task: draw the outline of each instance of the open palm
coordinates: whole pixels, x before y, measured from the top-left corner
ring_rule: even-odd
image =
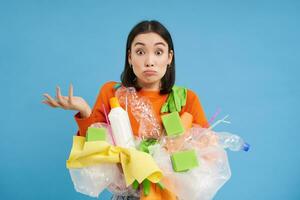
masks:
[[[74,86],[70,85],[69,90],[69,95],[67,96],[63,96],[61,93],[60,87],[57,86],[56,91],[56,99],[52,98],[49,94],[46,93],[42,95],[47,99],[45,99],[41,102],[55,108],[59,107],[67,110],[74,110],[82,112],[89,112],[90,110],[90,108],[86,101],[81,97],[77,96],[73,96],[73,87]]]

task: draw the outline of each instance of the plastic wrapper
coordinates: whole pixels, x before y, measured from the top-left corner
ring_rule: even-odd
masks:
[[[180,137],[174,138],[166,138],[159,144],[154,145],[149,148],[151,154],[158,165],[164,173],[164,177],[162,181],[166,187],[168,189],[177,195],[179,199],[186,200],[191,200],[195,199],[200,200],[208,200],[212,199],[218,190],[230,179],[231,173],[226,151],[218,145],[216,134],[206,129],[203,129],[199,127],[194,127]],[[191,149],[195,149],[199,163],[199,166],[186,172],[174,172],[170,158],[170,154],[175,151],[184,150],[188,150]]]
[[[126,196],[132,196],[139,197],[140,195],[138,190],[134,190],[131,186],[127,187],[126,186],[126,185],[123,173],[122,174],[120,170],[119,173],[116,174],[116,180],[110,184],[107,188],[111,193],[115,195]]]
[[[197,148],[201,149],[208,146],[213,145],[218,145],[218,138],[217,134],[210,130],[202,127],[196,124],[193,124],[193,127],[189,129],[180,136],[174,137],[168,137],[166,136],[161,139],[160,142],[166,149],[169,153],[186,149],[192,148]]]
[[[135,88],[131,87],[125,88],[126,87],[121,87],[116,91],[115,95],[118,99],[121,105],[122,105],[126,108],[127,112],[131,112],[136,120],[139,124],[139,127],[138,134],[140,138],[159,138],[161,135],[161,131],[162,129],[154,113],[152,108],[151,103],[147,98],[139,97],[136,92]]]
[[[139,195],[138,191],[132,189],[132,187],[127,187],[122,173],[120,168],[115,164],[100,164],[96,166],[92,166],[78,169],[71,169],[69,170],[74,187],[76,191],[89,196],[98,198],[98,197],[103,190],[108,189],[112,193],[116,195],[123,195],[134,196],[138,197]]]
[[[69,169],[70,174],[76,191],[92,197],[98,197],[101,192],[108,187],[111,183],[119,181],[118,176],[119,171],[116,165],[114,164],[100,164],[96,166],[92,166],[78,169]]]

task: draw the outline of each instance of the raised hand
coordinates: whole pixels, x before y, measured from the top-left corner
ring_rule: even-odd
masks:
[[[63,96],[61,93],[60,87],[57,86],[56,89],[56,99],[52,98],[49,94],[46,93],[42,95],[47,99],[45,99],[41,102],[43,103],[50,106],[54,108],[61,108],[67,110],[75,110],[80,112],[82,117],[87,117],[90,115],[91,111],[91,109],[87,102],[81,97],[77,96],[73,96],[73,87],[74,86],[70,85],[69,90],[69,95],[67,96]]]

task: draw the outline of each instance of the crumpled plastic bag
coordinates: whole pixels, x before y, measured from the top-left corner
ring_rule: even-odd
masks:
[[[123,195],[134,196],[139,197],[139,191],[135,190],[130,186],[126,187],[125,179],[123,174],[116,164],[98,164],[100,165],[82,168],[74,169],[69,169],[69,170],[74,187],[77,192],[93,197],[98,198],[103,190],[108,189],[112,193],[118,195]]]
[[[101,192],[109,186],[112,182],[116,182],[119,181],[118,176],[118,169],[116,165],[117,164],[99,164],[99,165],[82,168],[74,169],[69,169],[70,174],[76,191],[89,196],[94,197],[98,197]]]
[[[161,182],[171,191],[177,195],[180,200],[211,200],[219,189],[231,178],[231,172],[226,152],[222,147],[218,145],[217,141],[213,132],[206,132],[206,129],[199,127],[194,127],[182,136],[182,138],[167,138],[162,143],[154,145],[149,148],[150,153],[160,168],[164,173],[164,177]],[[174,172],[170,158],[170,153],[181,150],[188,150],[193,148],[196,152],[199,163],[199,166],[186,172]],[[167,151],[166,144],[167,144],[169,148]]]

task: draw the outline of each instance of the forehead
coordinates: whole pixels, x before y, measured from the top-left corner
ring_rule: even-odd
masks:
[[[166,44],[164,45],[167,46],[169,45],[167,43],[159,34],[151,32],[149,33],[145,33],[137,35],[134,39],[132,43],[132,46],[135,46],[136,43],[142,43],[146,45],[147,46],[155,46],[155,44],[160,43]]]

